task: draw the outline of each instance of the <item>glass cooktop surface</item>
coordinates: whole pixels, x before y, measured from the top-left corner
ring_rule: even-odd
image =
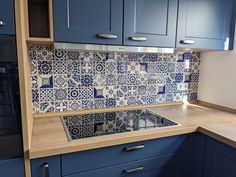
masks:
[[[119,111],[102,113],[88,114],[82,115],[64,116],[62,119],[63,124],[67,133],[69,140],[73,140],[85,138],[105,135],[122,133],[127,132],[143,130],[150,129],[167,127],[181,125],[160,115],[149,110],[143,109],[141,110],[137,110]]]

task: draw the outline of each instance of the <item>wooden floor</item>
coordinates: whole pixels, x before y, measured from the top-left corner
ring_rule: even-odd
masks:
[[[61,121],[60,116],[52,117],[40,117],[35,118],[34,122],[31,147],[29,153],[31,159],[42,157],[55,155],[86,150],[98,148],[139,141],[164,137],[189,133],[199,131],[205,134],[236,148],[236,114],[195,104],[186,105],[183,104],[179,105],[173,105],[149,108],[152,110],[160,114],[181,124],[181,126],[160,129],[156,129],[123,133],[83,139],[72,141],[69,142],[65,131]]]

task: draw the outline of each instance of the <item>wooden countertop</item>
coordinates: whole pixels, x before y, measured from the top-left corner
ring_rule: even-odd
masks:
[[[184,134],[199,131],[231,146],[236,148],[236,114],[231,113],[224,111],[195,104],[191,104],[187,105],[183,104],[178,105],[174,105],[155,107],[149,108],[152,110],[160,114],[181,124],[181,126],[172,127],[160,129],[156,129],[131,132],[89,138],[71,141],[69,142],[65,131],[61,121],[60,116],[35,118],[34,123],[32,137],[32,142],[29,154],[30,159],[55,155],[86,150],[104,147],[133,142],[146,140],[170,136]]]

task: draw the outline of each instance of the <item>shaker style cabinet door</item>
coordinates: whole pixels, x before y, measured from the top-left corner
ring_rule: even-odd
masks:
[[[233,8],[234,4],[233,0],[179,0],[178,20],[177,35],[176,48],[199,48],[221,50],[229,50],[231,47],[232,38],[231,31],[233,27]]]
[[[122,45],[122,30],[123,8],[123,0],[54,0],[54,10],[53,8],[54,16],[54,37],[56,42],[86,43],[101,44],[111,44]]]
[[[207,138],[206,147],[205,167],[205,170],[204,177],[235,177],[236,173],[235,174],[236,164],[236,149],[227,145],[217,141],[211,138]]]
[[[166,47],[175,47],[176,26],[177,16],[177,12],[178,0],[125,0],[124,3],[124,45],[143,46]]]
[[[0,35],[14,35],[15,33],[15,29],[14,12],[14,4],[13,0],[0,0]]]

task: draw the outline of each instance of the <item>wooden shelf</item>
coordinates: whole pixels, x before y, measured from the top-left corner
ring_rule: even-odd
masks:
[[[52,42],[51,38],[39,38],[31,37],[26,40],[28,44],[48,44],[52,45],[53,44],[53,40]]]

